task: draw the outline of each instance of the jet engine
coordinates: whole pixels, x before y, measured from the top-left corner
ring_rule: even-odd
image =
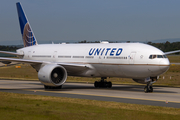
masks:
[[[39,70],[38,75],[38,77],[41,82],[42,83],[46,86],[56,87],[60,86],[66,81],[67,77],[67,73],[66,69],[62,66],[54,64],[48,64],[44,66]]]
[[[149,77],[142,79],[133,79],[135,82],[143,84],[147,84],[149,82],[156,82],[159,78],[159,76],[155,77]]]

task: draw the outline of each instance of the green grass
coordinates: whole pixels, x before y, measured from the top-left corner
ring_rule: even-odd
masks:
[[[21,66],[21,68],[15,68],[16,65],[14,66],[0,67],[0,78],[5,78],[18,79],[16,78],[21,79],[28,79],[26,80],[30,79],[34,79],[36,80],[38,79],[36,70],[31,67],[30,65],[26,64],[21,64],[17,66]]]
[[[172,63],[180,63],[180,55],[175,56],[177,55],[171,55],[173,56],[170,55],[168,56],[167,56],[171,64]]]
[[[143,119],[150,120],[154,119],[161,120],[170,120],[168,119],[175,120],[179,120],[180,118],[180,109],[175,108],[159,107],[144,105],[127,104],[125,103],[109,102],[92,100],[78,99],[69,98],[53,97],[44,96],[28,95],[9,93],[0,92],[0,96],[1,100],[0,105],[0,120],[22,120],[20,119],[27,120],[42,120],[47,120],[58,119],[67,120],[71,119],[76,120],[103,120],[120,119],[133,120],[131,119],[140,120],[145,120]]]

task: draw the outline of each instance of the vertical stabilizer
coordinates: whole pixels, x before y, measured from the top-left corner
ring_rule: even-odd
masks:
[[[20,2],[16,3],[18,15],[20,27],[23,41],[24,45],[24,47],[30,46],[37,45],[37,41],[32,30],[27,18],[23,10],[23,8],[22,8],[20,3],[18,3]]]

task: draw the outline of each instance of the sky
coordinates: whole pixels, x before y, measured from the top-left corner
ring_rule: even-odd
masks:
[[[0,45],[19,45],[23,43],[18,20],[16,6],[16,2],[21,2],[21,3],[32,28],[38,43],[48,43],[55,42],[53,43],[68,42],[76,42],[85,40],[90,41],[99,41],[103,40],[116,41],[120,42],[123,41],[138,41],[142,42],[163,39],[176,38],[180,38],[180,0],[21,0],[17,1],[13,0],[1,0],[0,7]]]

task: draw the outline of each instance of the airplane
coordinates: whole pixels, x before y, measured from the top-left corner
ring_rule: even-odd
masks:
[[[37,72],[39,81],[43,84],[45,89],[61,89],[63,84],[66,82],[67,76],[92,77],[98,77],[102,80],[93,82],[96,88],[103,88],[101,87],[111,88],[113,83],[105,81],[107,77],[131,78],[136,82],[146,84],[143,92],[153,92],[152,84],[158,80],[159,76],[168,70],[170,66],[170,62],[166,56],[168,54],[180,52],[180,50],[168,52],[163,52],[157,48],[147,44],[139,43],[109,43],[105,41],[100,43],[72,44],[38,44],[29,22],[20,3],[16,3],[22,39],[24,44],[23,48],[19,49],[15,52],[0,51],[2,53],[15,55],[19,58],[10,58],[0,57],[0,61],[7,63],[14,62],[27,63],[31,65]]]

